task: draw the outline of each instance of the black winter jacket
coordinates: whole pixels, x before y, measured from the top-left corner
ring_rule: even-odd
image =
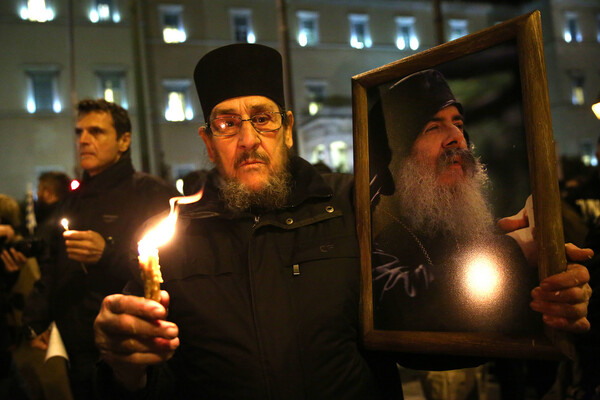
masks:
[[[159,254],[164,283],[161,287],[170,293],[169,317],[180,329],[180,347],[168,363],[150,371],[147,390],[139,398],[180,399],[198,398],[215,399],[377,399],[372,372],[359,346],[359,292],[360,266],[353,205],[352,176],[336,174],[320,176],[310,164],[297,157],[291,160],[293,190],[289,206],[275,212],[234,214],[226,210],[218,197],[218,175],[211,173],[202,199],[197,203],[182,207],[175,235]],[[105,398],[118,398],[118,390],[100,383]],[[141,293],[139,284],[129,286],[135,293]]]
[[[125,153],[117,163],[94,177],[85,174],[80,187],[71,193],[62,205],[61,215],[69,220],[69,230],[92,230],[101,234],[106,241],[106,247],[98,263],[82,267],[81,263],[68,259],[62,234],[64,230],[61,226],[56,226],[49,257],[41,263],[42,278],[36,284],[27,300],[23,323],[29,326],[39,335],[55,320],[72,363],[80,356],[95,361],[98,353],[93,339],[93,322],[98,312],[103,298],[110,294],[121,292],[126,282],[130,279],[129,256],[129,247],[135,232],[145,220],[169,207],[168,199],[178,194],[175,189],[156,177],[134,171],[129,154]]]

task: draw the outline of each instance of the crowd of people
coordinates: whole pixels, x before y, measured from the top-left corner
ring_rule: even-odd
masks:
[[[159,249],[162,278],[160,302],[144,298],[144,283],[140,277],[136,244],[143,232],[165,216],[171,198],[179,195],[175,188],[158,177],[134,171],[131,159],[131,123],[126,110],[110,101],[85,99],[78,103],[74,133],[82,175],[80,188],[69,190],[70,177],[57,171],[40,175],[35,210],[37,226],[33,235],[25,230],[17,201],[0,196],[0,236],[2,243],[0,342],[0,398],[47,399],[403,399],[398,366],[413,364],[416,356],[363,348],[359,316],[361,264],[354,203],[354,184],[352,175],[325,172],[292,153],[294,114],[284,106],[282,57],[275,49],[255,44],[235,44],[218,48],[200,57],[193,75],[206,123],[198,131],[215,169],[195,173],[184,180],[185,195],[203,191],[200,201],[180,206],[172,240]],[[376,324],[383,329],[400,329],[408,324],[420,330],[425,311],[414,304],[415,293],[452,281],[438,266],[459,264],[459,250],[476,240],[497,241],[497,253],[515,258],[510,271],[536,264],[516,230],[530,228],[517,217],[505,223],[506,234],[491,231],[492,220],[478,197],[483,168],[471,154],[470,139],[464,132],[462,107],[438,72],[429,69],[401,81],[382,96],[383,103],[419,102],[420,118],[412,120],[410,139],[391,172],[398,191],[413,199],[417,190],[426,189],[420,198],[446,199],[447,208],[436,215],[444,220],[433,225],[427,213],[400,200],[378,195],[373,199],[374,250],[373,274],[377,287]],[[553,398],[600,399],[600,372],[597,329],[598,305],[591,288],[598,279],[600,245],[600,172],[598,168],[587,181],[566,194],[565,203],[577,216],[575,223],[584,236],[581,246],[565,246],[569,269],[537,283],[516,272],[510,289],[523,286],[528,294],[500,320],[468,318],[460,324],[493,325],[496,330],[526,329],[530,320],[569,333],[578,350],[578,357],[553,366]],[[26,373],[27,364],[15,358],[22,343],[38,350],[36,375],[43,375],[43,355],[58,339],[65,345],[60,369],[52,369],[64,385],[60,394]],[[488,361],[428,355],[416,363],[426,370],[469,367]],[[37,268],[20,305],[10,298],[17,281],[32,258]],[[10,244],[36,237],[44,246],[34,254],[26,254]],[[388,134],[411,125],[398,114],[385,115]],[[436,311],[449,304],[450,291],[440,291]],[[445,311],[439,329],[446,329],[456,321]],[[430,90],[407,90],[405,85],[424,85]],[[9,310],[20,308],[19,320],[11,320]],[[480,214],[468,213],[479,204]]]

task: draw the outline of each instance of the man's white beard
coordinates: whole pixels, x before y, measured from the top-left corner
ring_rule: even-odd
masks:
[[[276,210],[284,207],[288,200],[291,190],[291,175],[288,170],[289,158],[288,148],[283,147],[282,152],[283,161],[281,170],[270,173],[268,180],[263,188],[259,190],[251,190],[247,186],[236,179],[226,179],[224,184],[221,188],[221,195],[228,209],[235,211],[246,211],[254,208],[263,211]],[[270,165],[270,159],[254,150],[241,156],[236,162],[237,165],[246,158],[251,158],[260,159],[266,162]]]
[[[465,168],[464,178],[458,180],[453,184],[439,184],[436,170],[421,162],[413,156],[408,156],[394,175],[396,186],[396,196],[399,202],[401,216],[412,228],[416,232],[424,236],[432,237],[438,234],[448,234],[455,237],[459,242],[469,242],[475,239],[481,240],[482,235],[487,235],[492,231],[494,224],[494,219],[486,200],[484,193],[489,180],[484,166],[476,158],[470,167]]]

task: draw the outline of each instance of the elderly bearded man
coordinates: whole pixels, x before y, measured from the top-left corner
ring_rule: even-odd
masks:
[[[107,297],[96,320],[96,340],[105,361],[99,368],[99,386],[103,398],[131,398],[132,391],[141,398],[278,399],[356,399],[384,398],[383,390],[391,397],[400,398],[395,363],[369,363],[359,344],[359,256],[352,203],[352,177],[336,174],[321,176],[307,161],[287,155],[292,142],[293,113],[284,110],[281,55],[274,50],[261,45],[239,44],[221,47],[203,56],[195,70],[195,81],[207,124],[199,132],[217,169],[209,175],[201,201],[182,207],[174,238],[159,251],[164,282],[161,303],[133,296],[115,295]],[[585,296],[580,292],[578,322],[561,319],[563,327],[587,329]],[[382,380],[389,375],[388,388],[374,382],[374,376]],[[128,287],[130,292],[141,293],[140,283]],[[561,310],[573,310],[573,305],[560,305]]]
[[[536,285],[536,270],[527,266],[527,261],[516,241],[497,231],[485,194],[488,178],[484,167],[473,154],[465,130],[462,104],[458,103],[441,73],[435,70],[425,70],[406,77],[382,92],[381,98],[388,142],[393,154],[390,165],[395,186],[393,196],[380,196],[373,213],[374,249],[373,260],[375,315],[375,326],[381,329],[439,331],[497,331],[520,332],[541,329],[541,320],[529,309],[530,292]],[[473,283],[473,277],[485,273],[489,287],[480,279]]]

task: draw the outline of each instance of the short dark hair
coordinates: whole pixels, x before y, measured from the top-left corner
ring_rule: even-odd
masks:
[[[127,111],[122,107],[115,103],[109,102],[101,98],[99,99],[85,99],[80,101],[77,105],[77,112],[78,118],[92,112],[102,112],[109,113],[112,117],[115,130],[116,130],[117,138],[120,138],[125,132],[131,132],[131,122]]]
[[[70,179],[65,173],[56,171],[49,171],[41,174],[38,180],[40,187],[50,189],[57,197],[60,201],[64,199],[69,192],[70,188]]]

